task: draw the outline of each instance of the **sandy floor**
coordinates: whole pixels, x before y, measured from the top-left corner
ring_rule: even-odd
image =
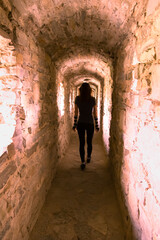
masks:
[[[109,164],[102,145],[99,134],[96,133],[94,137],[93,151],[91,163],[87,165],[83,172],[80,168],[80,161],[78,149],[78,138],[76,133],[73,133],[72,139],[66,155],[59,165],[57,173],[53,182],[38,220],[30,236],[30,240],[120,240],[124,239],[124,235],[122,225],[122,220],[117,202],[113,183],[110,174]]]

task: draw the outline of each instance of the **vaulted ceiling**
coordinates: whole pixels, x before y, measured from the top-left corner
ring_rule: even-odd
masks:
[[[94,51],[102,54],[105,53],[113,54],[121,43],[129,34],[132,26],[134,26],[139,17],[144,13],[147,0],[20,0],[10,0],[20,13],[20,17],[24,22],[26,29],[32,30],[40,44],[44,46],[50,55],[55,59],[65,55],[65,53],[71,52],[76,48],[82,48],[89,53],[94,49]]]

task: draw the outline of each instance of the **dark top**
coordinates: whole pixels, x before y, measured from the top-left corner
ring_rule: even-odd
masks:
[[[89,123],[93,124],[94,123],[93,121],[92,110],[95,105],[96,105],[96,101],[94,97],[89,98],[89,100],[85,101],[81,101],[80,97],[78,95],[75,99],[75,105],[76,103],[79,109],[79,113],[80,113],[78,121],[80,123]]]

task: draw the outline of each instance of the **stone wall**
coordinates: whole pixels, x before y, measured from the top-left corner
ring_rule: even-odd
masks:
[[[72,116],[73,106],[71,110],[70,106],[70,95],[72,90],[70,86],[70,82],[66,80],[64,76],[61,72],[61,60],[59,64],[58,62],[55,64],[56,68],[56,84],[57,100],[58,124],[58,130],[57,128],[58,134],[58,154],[59,158],[62,158],[64,155],[69,143],[70,139],[71,132]],[[71,103],[72,105],[73,103],[73,102]]]
[[[103,95],[102,101],[101,105],[102,103],[102,135],[104,143],[104,146],[108,154],[109,150],[109,146],[110,130],[111,118],[112,100],[112,90],[113,84],[112,73],[113,71],[111,63],[110,62],[110,66],[108,66],[108,71],[105,72],[105,77],[103,85],[103,91],[102,95]]]
[[[118,59],[116,63],[114,80],[113,105],[111,131],[111,145],[110,156],[113,161],[114,173],[116,181],[116,187],[121,205],[126,226],[127,232],[127,239],[132,239],[132,235],[131,222],[133,226],[134,238],[143,240],[160,239],[160,229],[159,225],[160,219],[160,179],[159,175],[160,165],[160,126],[159,128],[160,119],[160,31],[159,27],[160,21],[160,9],[157,4],[154,10],[149,8],[150,3],[149,1],[146,13],[136,24],[133,28],[132,35],[129,40],[126,40],[117,53]]]
[[[56,87],[56,83],[55,79],[56,75],[54,66],[51,61],[50,57],[46,54],[44,49],[37,45],[37,42],[32,33],[24,29],[24,24],[18,12],[14,7],[13,10],[7,0],[0,9],[0,21],[1,19],[0,31],[0,124],[1,135],[0,164],[0,239],[7,240],[28,239],[28,235],[34,224],[45,199],[46,193],[50,186],[51,181],[54,175],[58,158],[57,156],[58,148],[57,144],[58,134],[58,124]]]

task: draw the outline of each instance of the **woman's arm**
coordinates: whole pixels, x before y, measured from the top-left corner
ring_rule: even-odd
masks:
[[[78,118],[78,107],[76,103],[75,106],[75,111],[74,116],[77,116]]]
[[[78,111],[78,107],[76,103],[75,105],[74,116],[74,124],[72,129],[75,131],[77,127]]]
[[[94,116],[94,118],[97,118],[97,105],[94,106],[94,112],[93,110]]]
[[[97,109],[97,105],[95,105],[94,108],[94,116],[95,124],[95,128],[97,132],[99,131],[98,120]]]

